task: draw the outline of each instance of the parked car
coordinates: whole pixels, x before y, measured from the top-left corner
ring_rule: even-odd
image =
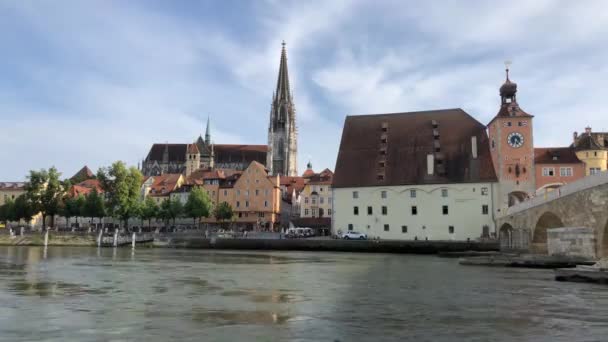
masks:
[[[343,234],[343,239],[356,239],[365,240],[367,239],[367,235],[366,234],[353,231],[349,231]]]

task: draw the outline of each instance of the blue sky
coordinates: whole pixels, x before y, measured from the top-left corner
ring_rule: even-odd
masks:
[[[212,119],[212,139],[217,143],[266,144],[270,102],[276,82],[282,39],[287,42],[289,69],[299,128],[299,165],[301,173],[309,158],[316,170],[334,166],[345,115],[461,107],[485,124],[499,111],[498,89],[504,79],[504,60],[513,60],[511,78],[519,84],[518,100],[523,109],[534,115],[535,147],[569,145],[573,131],[582,131],[588,124],[595,130],[608,130],[605,100],[608,89],[608,3],[604,1],[355,1],[133,1],[25,0],[21,1],[0,1],[0,147],[0,181],[22,181],[29,170],[55,166],[69,177],[85,164],[95,170],[118,159],[135,166],[147,153],[152,142],[191,142],[203,132],[207,116]]]

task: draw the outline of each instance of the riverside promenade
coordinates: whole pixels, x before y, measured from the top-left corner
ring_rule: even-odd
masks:
[[[191,234],[177,233],[173,234],[153,234],[153,239],[147,238],[144,246],[156,248],[176,248],[234,250],[321,251],[379,253],[395,253],[436,254],[442,252],[454,252],[475,251],[482,252],[499,250],[499,243],[494,241],[489,242],[465,241],[431,241],[357,240],[347,240],[323,238],[280,239],[278,235],[262,234],[245,238],[227,238],[215,237],[205,238],[203,234]],[[74,233],[61,233],[49,232],[48,246],[97,246],[98,242],[96,234]],[[11,236],[7,234],[0,234],[0,245],[11,246],[17,245],[28,246],[44,246],[44,235],[40,233],[30,233],[22,236]],[[111,237],[105,236],[102,247],[111,247]],[[120,238],[130,238],[121,234]],[[118,244],[129,246],[130,244]]]

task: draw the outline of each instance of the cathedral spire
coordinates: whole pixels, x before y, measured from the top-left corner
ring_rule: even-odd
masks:
[[[276,99],[280,100],[284,99],[288,101],[291,97],[288,73],[287,61],[286,50],[286,44],[284,40],[282,43],[282,48],[280,62],[280,66],[278,78],[276,91],[275,93]]]
[[[205,140],[205,144],[208,145],[209,145],[211,141],[210,130],[210,119],[208,115],[207,125],[206,127]]]

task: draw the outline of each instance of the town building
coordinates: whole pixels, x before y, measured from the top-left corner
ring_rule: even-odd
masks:
[[[333,193],[332,232],[359,231],[373,238],[409,240],[465,240],[491,236],[495,231],[493,217],[494,189],[498,180],[494,169],[486,127],[461,109],[448,109],[405,113],[346,116],[332,185]]]
[[[591,127],[586,127],[584,133],[579,134],[574,131],[574,140],[571,146],[576,152],[576,156],[585,164],[585,175],[592,175],[607,170],[608,162],[608,132],[592,132]]]
[[[154,199],[157,204],[160,204],[171,197],[171,193],[178,189],[184,184],[185,178],[182,174],[176,173],[178,174],[163,174],[155,176],[149,176],[144,178],[141,189],[142,198],[145,198],[149,196]]]
[[[536,183],[536,189],[535,194],[539,196],[585,176],[585,164],[577,157],[574,149],[570,147],[558,147],[554,148],[534,148],[534,160],[536,173],[535,177]]]
[[[533,132],[533,116],[525,112],[519,105],[516,98],[517,84],[509,80],[509,69],[506,68],[506,80],[499,90],[501,101],[500,107],[498,112],[488,125],[491,155],[495,171],[499,181],[499,185],[497,189],[498,201],[495,210],[500,211],[510,206],[523,201],[536,192]]]
[[[187,177],[196,170],[201,169],[230,169],[243,170],[248,167],[252,161],[256,161],[264,165],[266,162],[268,146],[262,145],[215,144],[211,141],[210,124],[208,119],[205,137],[199,136],[195,142],[189,144],[161,143],[153,144],[148,154],[141,164],[141,170],[144,176],[156,176],[168,173],[175,174],[180,173]]]
[[[292,222],[300,216],[301,201],[301,197],[300,195],[304,188],[306,180],[304,177],[296,176],[281,176],[280,178],[281,200],[281,227],[289,227]]]
[[[268,145],[267,160],[266,165],[269,169],[272,175],[290,176],[297,176],[297,130],[294,104],[289,83],[285,42],[283,42],[280,60],[279,72],[276,89],[273,96],[270,114],[270,121],[268,131]]]
[[[0,206],[5,204],[8,201],[13,201],[21,195],[26,194],[25,183],[23,182],[0,182]]]
[[[294,219],[294,224],[299,227],[307,227],[316,229],[318,235],[328,235],[331,227],[331,219],[333,207],[332,186],[334,173],[330,170],[326,169],[319,173],[315,173],[310,162],[309,162],[302,178],[305,180],[304,187],[300,193],[300,214],[298,218]]]
[[[222,202],[228,203],[234,211],[234,217],[231,223],[235,229],[262,230],[277,230],[281,219],[281,193],[278,176],[271,176],[263,164],[254,161],[244,170],[225,169],[219,170],[198,170],[193,173],[182,183],[168,194],[173,199],[178,199],[185,204],[193,187],[201,187],[208,195],[212,203],[212,209]],[[212,214],[211,217],[203,219],[202,223],[215,224],[219,223]]]

